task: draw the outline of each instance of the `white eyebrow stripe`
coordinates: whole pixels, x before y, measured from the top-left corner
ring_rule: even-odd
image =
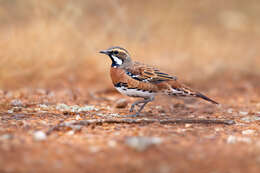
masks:
[[[113,60],[117,63],[115,64],[122,65],[123,61],[117,57],[113,55],[112,56]]]

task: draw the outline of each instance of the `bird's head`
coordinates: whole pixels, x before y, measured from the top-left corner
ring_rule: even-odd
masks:
[[[100,53],[108,55],[111,59],[112,61],[112,65],[110,66],[115,67],[116,67],[124,65],[131,62],[130,53],[129,55],[128,51],[123,48],[119,47],[113,47],[109,48],[107,50],[103,50],[98,53]]]

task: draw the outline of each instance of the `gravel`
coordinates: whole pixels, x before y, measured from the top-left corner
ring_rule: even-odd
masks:
[[[62,103],[63,104],[59,104],[56,106],[56,110],[62,111],[65,112],[71,112],[76,113],[83,112],[94,111],[92,110],[98,111],[98,109],[93,106],[91,106],[87,105],[82,107],[77,105],[70,106]]]
[[[10,105],[16,107],[22,107],[23,105],[22,101],[18,99],[13,99],[15,100],[11,100]]]
[[[249,122],[260,121],[260,116],[247,116],[242,118],[241,117],[241,121],[249,123]]]

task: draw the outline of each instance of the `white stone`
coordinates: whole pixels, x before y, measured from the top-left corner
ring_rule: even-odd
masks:
[[[242,111],[238,112],[242,115],[247,115],[248,113],[249,112]]]
[[[227,143],[230,144],[234,144],[238,142],[243,142],[248,144],[252,143],[252,140],[250,138],[246,137],[239,137],[231,135],[227,138]]]
[[[245,135],[249,135],[255,133],[255,130],[249,129],[247,130],[242,131],[242,134]]]
[[[34,132],[33,136],[36,141],[43,141],[47,139],[47,135],[42,131],[38,131]]]

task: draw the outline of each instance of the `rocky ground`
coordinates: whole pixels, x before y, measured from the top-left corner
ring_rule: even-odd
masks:
[[[105,89],[87,90],[82,87],[75,87],[71,89],[38,89],[26,88],[0,92],[0,153],[0,168],[1,172],[93,172],[142,172],[159,172],[163,173],[178,172],[210,172],[214,173],[221,172],[260,172],[260,104],[258,83],[250,79],[240,82],[238,86],[232,81],[226,82],[226,86],[220,86],[222,82],[218,82],[215,88],[209,87],[204,91],[223,105],[215,106],[201,100],[177,100],[163,97],[148,105],[141,116],[137,118],[124,118],[119,116],[128,114],[129,106],[135,99],[122,96],[114,90],[109,88]],[[226,93],[221,92],[225,87]]]

